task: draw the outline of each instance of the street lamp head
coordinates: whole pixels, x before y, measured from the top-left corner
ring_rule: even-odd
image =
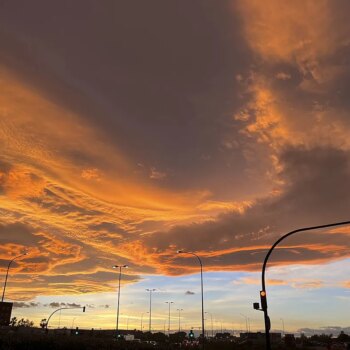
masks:
[[[127,268],[130,266],[126,265],[115,265],[111,268],[115,269],[120,268]]]

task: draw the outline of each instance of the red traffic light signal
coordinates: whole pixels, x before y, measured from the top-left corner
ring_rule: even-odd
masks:
[[[267,310],[267,306],[266,291],[260,291],[260,294],[261,306],[263,310]]]

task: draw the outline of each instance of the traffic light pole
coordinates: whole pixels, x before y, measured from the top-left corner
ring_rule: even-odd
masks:
[[[267,300],[265,280],[265,273],[268,260],[272,252],[277,245],[282,241],[293,234],[298,233],[304,231],[309,231],[319,229],[332,227],[350,224],[350,221],[343,222],[339,222],[335,223],[316,226],[307,227],[294,230],[284,235],[277,240],[272,246],[268,252],[264,260],[262,268],[262,289],[260,292],[261,306],[260,310],[264,312],[265,331],[266,345],[266,350],[271,350],[270,331],[271,326],[270,319],[268,313]],[[254,306],[255,309],[255,303]]]
[[[84,307],[74,307],[64,308],[60,308],[51,313],[51,314],[48,319],[45,326],[47,332],[48,328],[48,325],[50,320],[53,315],[59,311],[64,310],[81,309],[82,309],[84,313],[86,309],[85,305]]]

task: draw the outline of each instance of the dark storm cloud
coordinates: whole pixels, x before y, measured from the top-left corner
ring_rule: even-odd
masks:
[[[149,1],[74,1],[64,1],[49,3],[45,1],[26,3],[14,1],[2,5],[1,10],[2,62],[33,84],[51,99],[77,111],[97,126],[127,155],[136,163],[141,162],[148,168],[165,174],[163,185],[186,187],[190,186],[191,179],[196,179],[197,187],[216,187],[217,177],[228,184],[234,178],[241,182],[243,177],[237,176],[237,168],[244,168],[244,159],[240,152],[222,146],[223,142],[230,144],[239,137],[237,125],[233,124],[231,117],[235,109],[242,102],[238,97],[237,75],[248,70],[250,62],[249,53],[241,36],[239,17],[235,18],[230,9],[230,1],[217,2],[196,0],[190,2],[153,0]],[[212,175],[205,178],[199,175],[205,171]],[[228,167],[224,173],[217,170],[222,166]],[[76,155],[76,162],[80,161],[82,156]]]
[[[166,233],[156,234],[149,236],[145,239],[145,244],[158,248],[159,253],[166,251],[171,247],[175,253],[176,249],[183,249],[191,251],[201,251],[208,256],[204,259],[207,266],[229,267],[240,269],[245,267],[255,269],[263,260],[267,249],[280,234],[302,227],[349,220],[350,194],[350,156],[349,152],[331,148],[322,148],[306,149],[302,147],[287,147],[281,156],[280,162],[283,169],[280,173],[280,179],[285,182],[282,193],[274,196],[259,200],[242,214],[235,213],[222,215],[218,218],[207,223],[176,227]],[[274,261],[284,262],[297,261],[326,261],[330,258],[337,258],[350,255],[350,247],[348,243],[348,235],[334,233],[327,235],[325,231],[302,236],[302,241],[297,236],[288,240],[287,247],[280,249],[274,253]],[[185,266],[193,262],[192,258],[178,258],[175,263]],[[322,244],[316,251],[313,244]]]

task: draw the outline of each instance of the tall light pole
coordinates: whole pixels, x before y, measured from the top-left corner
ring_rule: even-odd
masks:
[[[181,331],[181,311],[183,311],[183,309],[177,309],[177,310],[179,314],[179,334]]]
[[[141,326],[141,332],[143,332],[143,316],[145,312],[144,312],[142,313],[141,314],[141,323],[140,328]]]
[[[11,260],[9,261],[6,274],[3,290],[2,299],[1,301],[4,302],[5,294],[7,283],[9,272],[11,266],[14,261],[19,258],[24,256],[28,255],[28,252],[26,252],[22,254],[15,257]]]
[[[214,337],[213,322],[213,317],[212,313],[206,312],[205,313],[210,315],[211,317],[211,327],[212,339]]]
[[[247,316],[241,313],[240,314],[241,316],[245,318],[246,324],[246,331],[248,334],[248,320],[249,320]]]
[[[149,331],[151,334],[152,324],[152,293],[157,290],[155,289],[146,289],[146,291],[148,291],[150,295],[149,308]]]
[[[121,280],[122,268],[128,268],[128,265],[116,265],[112,267],[115,269],[119,269],[118,289],[118,297],[117,310],[117,314],[116,331],[116,337],[120,336],[119,335],[119,318],[120,302],[120,298]]]
[[[283,336],[285,336],[285,332],[284,319],[282,318],[280,318],[281,322],[282,322]]]
[[[261,310],[258,303],[254,303],[254,309],[258,310],[263,311],[264,315],[266,345],[266,350],[271,350],[270,332],[271,324],[270,319],[268,313],[267,298],[265,280],[265,274],[267,263],[272,252],[277,245],[282,241],[293,234],[305,231],[309,231],[319,229],[339,226],[344,225],[349,225],[350,221],[346,221],[342,222],[339,222],[328,224],[323,225],[306,227],[294,230],[280,237],[271,247],[265,257],[262,267],[262,274],[261,278],[262,284],[262,289],[260,292]]]
[[[174,302],[170,301],[169,302],[165,302],[167,305],[168,303],[169,308],[168,317],[168,334],[170,334],[171,318],[171,304],[174,304]]]
[[[72,324],[71,329],[75,328],[74,327],[74,325],[76,317],[74,317],[72,321]]]
[[[204,349],[205,338],[205,334],[204,315],[204,301],[203,282],[203,265],[201,260],[199,256],[196,254],[192,252],[188,252],[183,250],[178,250],[177,253],[180,254],[187,254],[195,256],[197,258],[200,265],[201,284],[201,292],[202,310],[202,338],[203,336],[202,343],[202,349]]]

